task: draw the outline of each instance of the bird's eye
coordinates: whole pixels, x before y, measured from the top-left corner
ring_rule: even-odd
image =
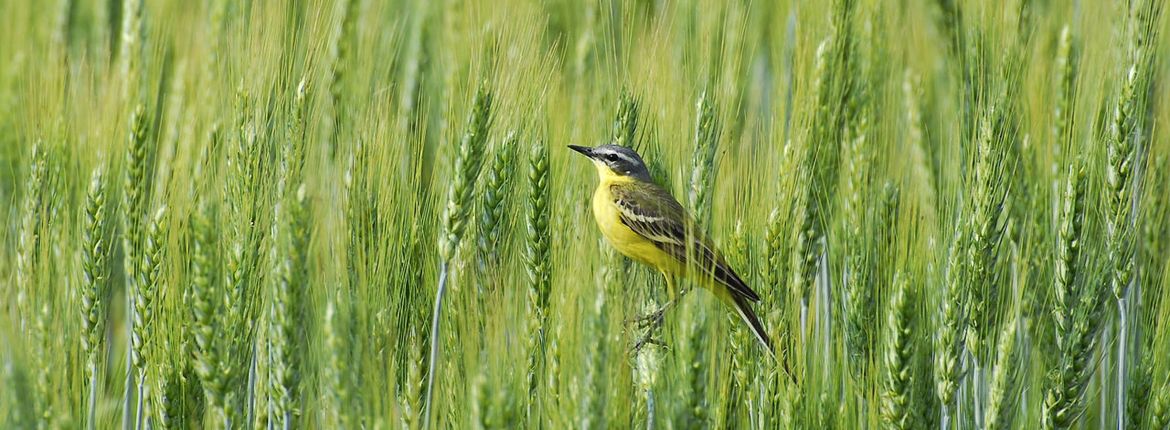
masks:
[[[618,156],[615,155],[617,154],[607,154],[605,157],[607,161],[611,162],[615,162],[618,160]]]

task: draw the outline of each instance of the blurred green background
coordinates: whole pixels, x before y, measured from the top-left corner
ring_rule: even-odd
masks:
[[[4,428],[784,428],[1165,428],[1170,420],[1170,303],[1166,299],[1170,260],[1170,148],[1165,0],[1099,1],[985,0],[682,1],[354,0],[324,1],[0,0],[0,208],[0,424]],[[771,361],[730,313],[703,289],[690,294],[665,317],[665,348],[629,349],[639,332],[624,322],[667,300],[660,276],[611,251],[592,220],[593,167],[564,146],[614,143],[636,147],[659,181],[687,207],[763,301],[756,307],[776,344],[779,361]],[[437,332],[431,322],[441,271],[448,275]],[[438,339],[434,384],[426,382],[432,338]]]

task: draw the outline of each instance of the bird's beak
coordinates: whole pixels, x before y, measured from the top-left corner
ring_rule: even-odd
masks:
[[[569,148],[586,156],[592,159],[593,152],[593,148],[588,147],[584,146],[572,145],[568,145],[568,149]]]

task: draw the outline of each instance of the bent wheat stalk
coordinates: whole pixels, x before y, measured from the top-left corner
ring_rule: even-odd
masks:
[[[438,283],[431,324],[431,348],[428,369],[427,386],[424,407],[423,428],[429,428],[433,406],[435,372],[439,351],[439,342],[441,315],[443,300],[447,290],[449,267],[456,253],[467,225],[475,190],[474,182],[477,178],[482,166],[482,157],[491,122],[492,95],[485,86],[481,86],[474,98],[472,110],[469,115],[467,130],[463,136],[453,165],[456,177],[449,190],[447,205],[442,218],[443,229],[439,241],[440,258]]]

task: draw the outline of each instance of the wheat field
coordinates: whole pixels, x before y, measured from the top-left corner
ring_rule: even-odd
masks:
[[[323,429],[616,428],[1169,429],[1170,415],[1170,46],[1166,0],[678,0],[289,0],[0,0],[0,209],[0,329],[0,429],[152,429],[156,428]],[[660,344],[632,349],[640,331],[628,321],[668,301],[662,276],[616,253],[602,238],[589,207],[597,179],[590,163],[565,146],[609,143],[638,149],[656,181],[675,195],[762,299],[755,307],[775,344],[775,361],[713,294],[698,288],[666,313]]]

